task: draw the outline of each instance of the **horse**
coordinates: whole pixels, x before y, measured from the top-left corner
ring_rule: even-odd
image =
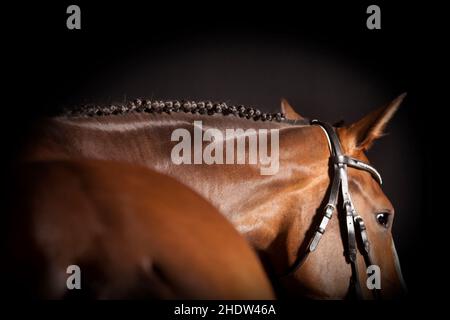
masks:
[[[114,161],[73,159],[24,163],[20,165],[20,173],[16,180],[12,208],[9,223],[9,248],[7,259],[3,260],[7,270],[7,288],[12,296],[48,299],[274,299],[271,285],[254,251],[241,236],[211,204],[189,188],[174,179],[144,167]],[[79,268],[79,287],[67,286],[74,279],[68,279],[74,267]]]
[[[291,270],[308,249],[309,241],[319,221],[320,213],[331,190],[333,157],[330,142],[330,132],[325,132],[323,126],[313,125],[294,110],[286,100],[282,100],[281,112],[275,114],[263,113],[256,109],[206,101],[155,101],[138,99],[127,104],[107,106],[87,106],[59,116],[42,120],[33,130],[33,137],[22,158],[36,160],[86,159],[111,160],[141,165],[171,176],[192,188],[211,202],[254,247],[280,296],[320,299],[343,299],[354,296],[351,282],[366,283],[365,256],[359,252],[351,265],[347,256],[345,226],[340,219],[331,219],[328,228],[315,252],[302,262],[301,268]],[[210,128],[225,134],[227,129],[253,130],[246,141],[259,130],[275,130],[278,134],[280,154],[278,173],[271,175],[261,175],[262,163],[226,164],[173,164],[171,153],[177,142],[170,139],[175,129],[181,129],[193,133],[198,127],[195,121],[201,121],[203,132]],[[385,299],[395,298],[404,295],[405,287],[391,232],[395,213],[393,206],[370,172],[348,166],[348,186],[354,208],[365,222],[364,230],[371,242],[371,260],[381,269],[381,297]],[[404,93],[385,106],[377,109],[356,122],[349,125],[332,128],[344,154],[355,162],[363,163],[370,167],[366,152],[377,139],[383,135],[383,130],[404,99]],[[373,291],[363,285],[360,291],[361,298],[373,299]],[[220,147],[228,144],[226,140],[210,142]],[[249,152],[250,141],[245,147]],[[340,163],[345,169],[348,164]]]

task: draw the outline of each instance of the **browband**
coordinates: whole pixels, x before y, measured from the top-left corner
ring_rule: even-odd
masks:
[[[368,164],[352,157],[350,157],[345,155],[341,155],[339,156],[335,156],[333,160],[334,163],[339,163],[346,164],[347,166],[366,171],[370,173],[377,181],[381,186],[382,184],[382,180],[381,176],[377,170],[375,168]]]

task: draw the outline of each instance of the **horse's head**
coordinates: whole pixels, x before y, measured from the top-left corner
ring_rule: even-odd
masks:
[[[348,184],[351,197],[357,212],[364,220],[370,245],[370,252],[372,263],[378,266],[380,272],[381,298],[387,298],[398,297],[404,290],[403,281],[391,232],[395,214],[393,205],[383,191],[379,183],[369,172],[349,167],[348,172]],[[352,275],[352,269],[345,256],[347,231],[345,219],[345,213],[340,199],[336,210],[316,250],[309,254],[303,265],[292,276],[285,279],[286,285],[292,288],[300,288],[303,295],[318,298],[343,298],[349,293],[349,280]],[[399,106],[405,96],[401,95],[385,107],[376,110],[351,125],[336,128],[344,154],[365,162],[370,163],[365,153],[371,146],[374,141],[383,135],[383,130]],[[326,135],[318,126],[313,133],[317,150],[317,157],[324,156],[323,166],[319,165],[313,168],[311,176],[316,175],[314,187],[308,189],[308,196],[311,202],[323,207],[318,210],[316,206],[303,207],[301,222],[309,221],[304,216],[313,217],[322,216],[322,211],[331,183],[333,172],[326,168],[329,164],[325,159],[330,157]],[[367,288],[367,276],[361,241],[359,247],[357,258],[358,273],[364,297],[371,298],[372,294]],[[308,242],[316,225],[321,220],[311,219],[311,225],[301,226],[306,229],[300,231],[300,242]],[[283,112],[291,119],[302,119],[285,100],[282,104]],[[317,183],[317,176],[324,176],[323,183]],[[372,277],[370,282],[374,284],[377,279]],[[374,275],[372,270],[368,275]],[[291,254],[298,254],[294,250]]]

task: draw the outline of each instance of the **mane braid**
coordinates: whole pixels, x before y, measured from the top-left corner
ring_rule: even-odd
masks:
[[[180,112],[205,115],[212,115],[216,114],[229,115],[233,115],[241,118],[252,119],[256,121],[276,121],[280,122],[286,119],[284,113],[264,113],[257,109],[252,107],[246,107],[241,105],[237,106],[233,105],[229,106],[223,102],[218,103],[209,101],[181,101],[175,100],[165,101],[161,101],[142,99],[134,99],[136,100],[123,104],[115,104],[107,106],[91,105],[85,105],[72,109],[68,109],[63,112],[63,116],[88,117],[114,115],[125,114],[133,112],[142,113],[148,113],[159,114],[164,113],[168,114]]]

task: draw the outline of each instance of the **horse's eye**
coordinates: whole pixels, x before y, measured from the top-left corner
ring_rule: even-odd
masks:
[[[380,212],[382,213],[377,213],[376,217],[377,223],[386,228],[388,227],[389,217],[389,213],[385,212]]]

